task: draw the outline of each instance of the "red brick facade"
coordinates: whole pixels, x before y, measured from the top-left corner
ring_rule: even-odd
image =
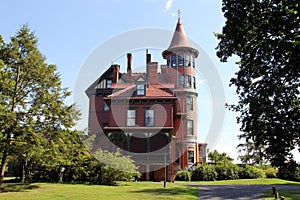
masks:
[[[206,144],[197,143],[197,101],[195,63],[195,59],[198,55],[198,51],[191,46],[185,34],[181,21],[179,19],[169,48],[162,53],[163,58],[165,58],[168,64],[160,66],[160,72],[158,72],[159,63],[151,61],[151,54],[147,53],[146,60],[147,65],[145,73],[134,73],[132,70],[132,55],[127,53],[127,73],[120,73],[120,65],[113,65],[104,73],[88,88],[86,92],[90,100],[89,115],[89,129],[91,134],[96,134],[97,144],[102,148],[112,151],[118,149],[124,154],[132,156],[140,170],[143,174],[142,179],[156,181],[163,180],[165,176],[165,165],[167,179],[172,181],[177,171],[206,160]]]

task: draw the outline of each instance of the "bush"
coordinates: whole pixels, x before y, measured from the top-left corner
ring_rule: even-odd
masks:
[[[243,179],[247,179],[264,178],[265,176],[264,171],[261,169],[254,166],[248,165],[246,165],[243,169],[242,167],[239,173],[239,178]]]
[[[278,169],[273,167],[267,167],[267,168],[263,170],[265,174],[266,177],[269,178],[277,178]]]
[[[219,163],[219,164],[215,166],[217,174],[218,174],[217,179],[218,180],[226,180],[239,179],[239,177],[240,167],[236,165],[231,163],[227,163],[223,164]]]
[[[206,163],[203,164],[199,165],[198,165],[194,171],[192,171],[192,180],[197,181],[213,181],[217,179],[217,173],[215,169],[215,166],[211,166]]]
[[[188,169],[183,169],[185,170],[181,170],[176,173],[175,180],[178,181],[191,181],[191,173],[192,172],[188,171]]]

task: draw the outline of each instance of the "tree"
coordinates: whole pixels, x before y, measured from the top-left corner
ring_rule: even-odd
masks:
[[[210,152],[208,153],[208,157],[212,162],[221,163],[228,163],[233,161],[234,159],[230,157],[230,156],[225,153],[220,153],[216,150],[212,151],[214,152]]]
[[[217,48],[217,54],[223,63],[233,55],[237,55],[241,60],[237,63],[239,67],[236,77],[231,79],[231,85],[236,86],[236,91],[239,96],[239,102],[235,105],[230,105],[229,108],[240,113],[237,122],[241,124],[241,130],[243,133],[238,137],[245,139],[247,142],[252,141],[256,148],[263,146],[265,149],[262,153],[265,158],[269,159],[273,166],[283,168],[293,157],[291,152],[295,147],[300,146],[300,111],[299,107],[300,101],[299,96],[300,62],[300,25],[299,0],[250,0],[246,1],[232,0],[223,0],[223,5],[222,10],[227,21],[223,29],[222,34],[215,34],[219,41]]]
[[[240,144],[237,146],[239,154],[240,153],[244,153],[241,155],[239,155],[239,159],[240,159],[242,163],[249,164],[259,164],[261,167],[264,162],[262,152],[264,151],[264,147],[262,146],[256,147],[254,143],[250,141],[248,141],[248,142]]]
[[[0,134],[1,144],[0,148],[1,152],[0,181],[0,188],[2,188],[3,179],[8,157],[12,155],[18,156],[26,162],[36,156],[42,156],[43,152],[42,150],[45,144],[50,141],[54,142],[53,138],[58,134],[72,127],[77,119],[79,114],[74,105],[67,105],[63,102],[70,94],[69,90],[62,87],[59,74],[56,71],[56,66],[51,64],[46,64],[46,59],[40,52],[37,46],[38,40],[30,30],[26,24],[20,28],[7,45],[0,35],[0,118]]]

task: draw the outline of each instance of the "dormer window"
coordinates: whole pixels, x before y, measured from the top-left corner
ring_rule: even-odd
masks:
[[[106,87],[109,88],[113,87],[112,86],[112,80],[110,79],[108,79],[106,83]]]
[[[146,89],[145,84],[137,84],[136,89],[136,94],[140,96],[144,96],[146,91],[145,92]]]

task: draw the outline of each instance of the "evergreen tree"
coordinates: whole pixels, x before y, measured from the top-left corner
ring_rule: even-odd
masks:
[[[46,58],[42,55],[37,46],[38,40],[30,30],[27,25],[23,25],[11,39],[7,45],[0,36],[0,119],[0,134],[1,144],[0,148],[2,155],[0,170],[0,187],[1,189],[8,157],[11,155],[17,155],[25,163],[36,156],[43,156],[43,148],[48,141],[55,141],[51,138],[58,138],[55,136],[72,127],[78,118],[79,114],[76,110],[74,105],[69,106],[64,103],[65,99],[71,94],[67,89],[62,87],[60,77],[56,70],[56,66],[51,64],[46,64]]]

